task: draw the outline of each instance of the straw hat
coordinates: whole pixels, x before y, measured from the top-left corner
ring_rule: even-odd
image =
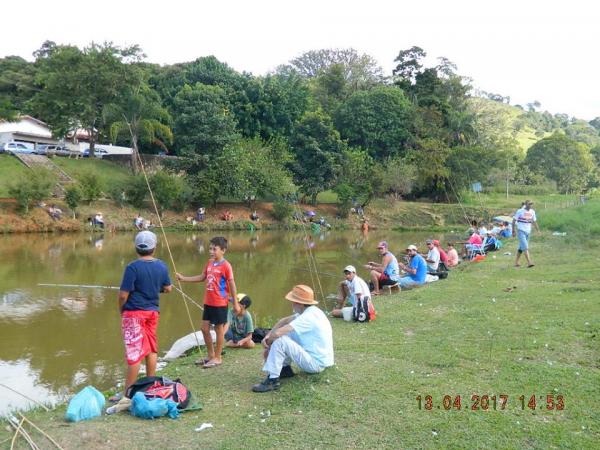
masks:
[[[315,305],[319,303],[314,299],[314,293],[312,289],[308,286],[304,285],[297,285],[284,297],[289,301],[301,304],[308,305]]]

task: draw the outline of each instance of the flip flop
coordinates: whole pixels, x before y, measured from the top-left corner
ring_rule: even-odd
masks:
[[[119,392],[110,397],[109,397],[108,401],[112,403],[116,403],[120,401],[123,397],[123,393],[121,393]]]
[[[531,268],[535,266],[535,264],[530,264],[526,267]]]
[[[221,363],[211,362],[213,361],[208,361],[202,366],[204,369],[213,368],[221,365]]]
[[[200,359],[196,360],[194,364],[199,366],[203,366],[209,362],[211,360],[207,358],[202,358],[204,359]]]

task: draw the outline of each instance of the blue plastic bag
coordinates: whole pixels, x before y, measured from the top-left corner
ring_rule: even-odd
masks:
[[[146,398],[143,392],[137,392],[132,399],[132,403],[130,407],[130,411],[134,416],[142,418],[151,419],[164,416],[166,415],[173,419],[177,418],[179,414],[177,407],[177,403],[171,400],[167,400],[158,398],[150,399],[150,400]]]
[[[105,402],[104,395],[92,386],[87,386],[72,398],[68,406],[65,416],[66,421],[75,422],[91,419],[101,415]]]

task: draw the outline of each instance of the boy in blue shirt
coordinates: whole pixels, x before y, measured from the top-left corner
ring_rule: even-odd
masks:
[[[155,234],[149,231],[142,231],[135,236],[135,247],[139,258],[128,265],[125,270],[118,295],[119,307],[122,319],[121,327],[125,346],[127,365],[125,390],[137,380],[141,361],[145,360],[147,376],[155,376],[158,350],[156,331],[159,319],[159,294],[171,292],[173,286],[170,280],[166,264],[153,256],[157,242],[157,238]]]

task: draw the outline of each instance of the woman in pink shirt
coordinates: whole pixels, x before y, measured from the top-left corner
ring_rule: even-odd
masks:
[[[447,245],[448,249],[447,250],[447,261],[446,265],[449,267],[453,267],[457,266],[459,262],[459,258],[458,254],[456,250],[451,242],[448,242]]]

